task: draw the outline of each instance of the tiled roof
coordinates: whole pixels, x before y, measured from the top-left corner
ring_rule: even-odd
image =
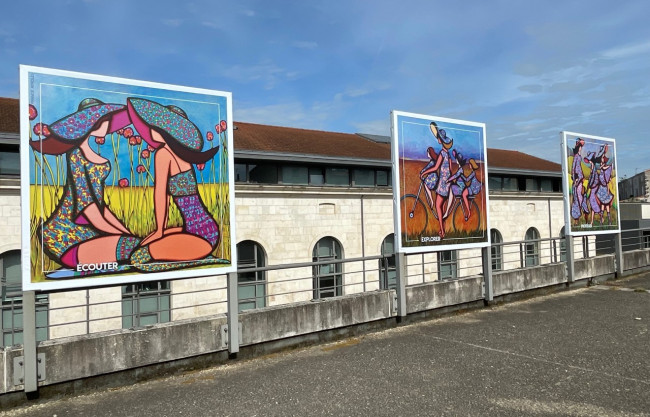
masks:
[[[234,122],[234,146],[236,151],[267,152],[284,154],[311,155],[360,159],[390,160],[390,142],[384,143],[388,136],[351,134],[265,125],[241,122]],[[561,172],[561,165],[553,162],[516,151],[489,148],[487,153],[489,167],[507,169]],[[0,132],[19,133],[19,99],[0,97]]]
[[[19,134],[19,100],[17,99],[0,97],[0,132]]]
[[[295,154],[307,154],[348,158],[384,159],[390,161],[390,145],[377,143],[355,134],[330,132],[282,127],[239,122],[234,122],[234,146],[237,152],[246,150]]]
[[[519,170],[531,170],[538,171],[561,172],[562,168],[560,164],[517,151],[499,149],[487,148],[488,168],[497,168]]]

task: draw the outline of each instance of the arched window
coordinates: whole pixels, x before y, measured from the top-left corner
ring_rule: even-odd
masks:
[[[560,237],[559,242],[559,261],[561,262],[565,262],[566,260],[566,242],[565,227],[563,226],[560,231],[559,236]]]
[[[503,243],[503,239],[501,233],[496,229],[491,229],[490,232],[491,244],[492,242],[491,251],[491,264],[492,270],[503,270],[503,246],[495,245],[496,244]]]
[[[238,267],[238,303],[240,312],[245,310],[264,307],[266,306],[266,271],[246,272],[245,268],[260,268],[266,266],[266,256],[263,247],[250,239],[237,244]]]
[[[317,299],[338,296],[342,295],[342,263],[330,263],[332,264],[313,265],[313,298]],[[343,259],[342,248],[340,243],[332,237],[324,237],[317,242],[313,250],[313,262],[319,262]]]
[[[394,234],[389,234],[383,241],[381,247],[381,254],[383,258],[379,262],[380,289],[395,289],[397,285],[396,279],[397,275],[396,266],[396,260],[394,242]]]
[[[23,320],[21,258],[19,249],[0,254],[0,272],[1,294],[0,323],[2,335],[2,339],[0,339],[0,347],[23,343]],[[41,341],[46,340],[48,335],[48,300],[47,295],[36,295],[36,340]]]
[[[539,241],[535,241],[540,239],[540,235],[536,228],[532,227],[527,230],[525,237],[525,267],[535,266],[539,265],[540,261]]]

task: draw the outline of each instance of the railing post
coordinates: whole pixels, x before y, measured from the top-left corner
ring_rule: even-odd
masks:
[[[523,244],[521,243],[519,244],[520,260],[520,268],[524,268],[524,253]]]
[[[621,233],[616,233],[614,240],[615,244],[615,249],[616,271],[616,278],[621,278],[624,273],[624,268],[623,251],[622,244]]]
[[[228,330],[227,334],[228,342],[228,348],[230,356],[235,356],[239,351],[239,326],[238,287],[238,275],[235,271],[227,274],[227,320]]]
[[[407,272],[406,257],[405,253],[401,252],[397,254],[397,289],[396,287],[397,295],[397,315],[399,320],[407,315],[406,302],[406,295],[405,290],[407,278]]]
[[[492,268],[491,249],[490,247],[484,247],[481,249],[482,253],[483,272],[484,288],[484,298],[485,304],[490,304],[493,300]]]
[[[33,395],[38,392],[37,350],[36,339],[36,314],[35,291],[23,291],[23,357],[24,363],[23,367],[24,373],[24,389],[26,394]]]
[[[573,236],[567,233],[564,238],[565,239],[566,257],[566,263],[567,283],[574,283],[575,271],[575,266],[574,259],[575,261],[574,250],[574,245]]]

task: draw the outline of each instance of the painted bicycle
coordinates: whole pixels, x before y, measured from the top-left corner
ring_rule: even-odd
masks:
[[[424,235],[429,226],[429,211],[432,214],[434,219],[438,219],[436,211],[431,209],[433,205],[429,198],[428,194],[424,193],[425,199],[421,199],[424,184],[421,180],[417,194],[406,194],[401,197],[400,202],[403,214],[402,219],[402,232],[412,236]],[[460,232],[462,231],[473,232],[479,232],[481,225],[481,213],[473,195],[468,197],[469,207],[469,212],[465,213],[465,208],[462,203],[461,196],[455,196],[450,209],[446,212],[451,214],[452,221],[445,224],[449,225],[451,222],[451,229],[447,226],[448,230]]]

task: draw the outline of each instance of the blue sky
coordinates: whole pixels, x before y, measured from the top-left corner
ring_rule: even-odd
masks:
[[[650,147],[647,137],[650,108],[650,24],[650,3],[644,0],[612,2],[599,1],[409,1],[256,1],[84,0],[38,1],[22,0],[3,3],[0,19],[0,96],[18,97],[18,64],[31,65],[232,92],[234,119],[238,121],[354,133],[390,134],[390,110],[396,110],[487,123],[487,147],[517,150],[560,162],[560,130],[615,138],[620,176],[650,168]]]

